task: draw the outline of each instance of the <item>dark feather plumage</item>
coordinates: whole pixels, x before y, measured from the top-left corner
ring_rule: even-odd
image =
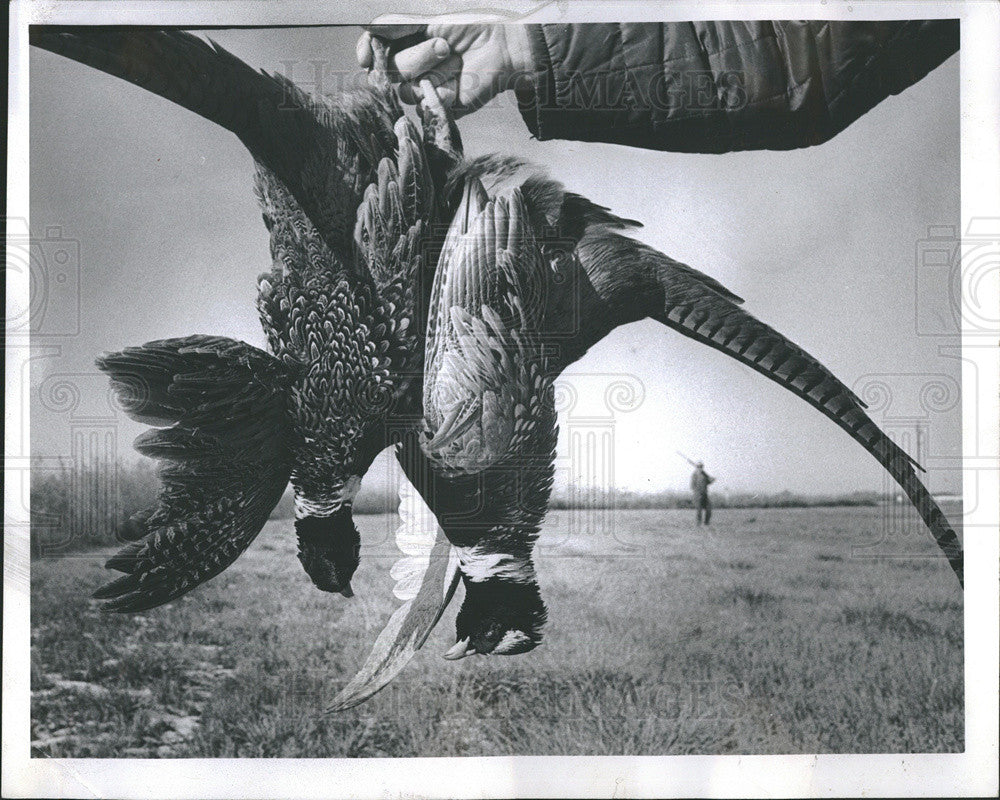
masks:
[[[100,357],[97,366],[110,375],[125,412],[143,422],[155,418],[168,428],[149,430],[135,441],[139,452],[161,460],[162,488],[157,506],[132,517],[125,527],[130,544],[107,562],[107,567],[127,574],[95,592],[95,597],[111,600],[104,608],[111,611],[140,611],[168,602],[217,574],[235,560],[258,534],[288,482],[291,465],[288,438],[287,390],[291,375],[279,361],[249,345],[220,337],[194,336],[157,342]]]

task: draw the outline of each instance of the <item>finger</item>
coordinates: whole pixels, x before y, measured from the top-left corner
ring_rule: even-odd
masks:
[[[418,102],[430,110],[435,111],[443,110],[442,106],[447,107],[453,104],[458,94],[458,81],[457,76],[453,76],[444,83],[436,85],[425,76],[416,84],[410,83],[406,84],[406,97],[410,99],[404,101],[412,104]]]
[[[434,68],[418,75],[415,78],[401,82],[400,88],[406,87],[405,92],[407,96],[414,97],[418,99],[422,97],[421,82],[427,80],[435,87],[441,86],[452,81],[457,81],[462,67],[462,58],[457,55],[452,55]]]
[[[441,103],[444,107],[449,108],[454,105],[458,94],[457,89],[457,80],[451,81],[436,88],[436,92]]]
[[[373,55],[371,45],[371,32],[367,31],[363,31],[356,44],[356,58],[359,66],[365,69],[370,68],[373,62]]]
[[[439,66],[449,57],[451,52],[448,44],[444,39],[435,38],[427,40],[397,53],[391,58],[391,66],[401,81],[410,81]]]
[[[426,94],[420,84],[408,82],[397,86],[400,100],[407,105],[414,105],[422,102]],[[457,88],[457,78],[453,78],[435,89],[435,90],[441,104],[447,107],[454,103],[458,93]]]

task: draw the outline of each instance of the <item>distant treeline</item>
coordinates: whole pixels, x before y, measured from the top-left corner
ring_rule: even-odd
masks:
[[[133,463],[91,467],[61,463],[54,469],[38,463],[32,470],[31,489],[32,553],[38,555],[113,545],[117,542],[116,531],[123,521],[133,514],[155,504],[160,489],[155,467],[149,460]],[[619,490],[603,491],[572,488],[555,491],[551,501],[551,508],[679,509],[692,507],[691,494],[685,491],[667,491],[644,493]],[[873,506],[886,501],[878,492],[860,492],[836,495],[804,495],[785,491],[777,494],[715,492],[712,503],[718,508],[781,508],[835,506]],[[396,513],[398,495],[392,487],[381,490],[363,489],[354,501],[355,512],[361,514]],[[273,519],[290,519],[294,517],[293,495],[289,489],[271,514]]]
[[[553,493],[549,507],[556,509],[590,508],[597,509],[675,509],[694,508],[691,492],[666,491],[643,493],[622,490],[604,491],[572,491],[560,490]],[[778,493],[717,493],[712,495],[713,506],[717,508],[778,508],[848,506],[874,506],[886,501],[878,492],[857,492],[845,494],[807,495],[785,491]],[[362,514],[396,513],[398,503],[397,494],[390,489],[383,492],[361,490],[353,503],[355,512]],[[294,501],[290,491],[285,494],[272,514],[273,519],[294,518]]]
[[[33,556],[111,545],[117,543],[116,532],[123,521],[133,514],[155,504],[160,486],[155,467],[149,460],[126,464],[120,462],[89,466],[60,461],[55,467],[39,462],[33,464],[31,475],[31,547]]]
[[[54,465],[38,460],[33,465],[31,479],[31,550],[33,556],[50,555],[118,544],[117,530],[130,516],[156,504],[160,489],[155,463],[147,460],[129,463],[118,462],[93,466],[74,464],[61,460]],[[396,492],[363,490],[354,502],[356,513],[395,513],[398,500]],[[292,519],[294,515],[293,495],[289,488],[272,513],[273,519]]]
[[[622,490],[600,491],[570,491],[555,491],[549,505],[553,508],[561,509],[580,508],[667,509],[693,508],[692,492],[669,490],[645,493]],[[879,492],[856,492],[844,494],[810,495],[783,491],[779,493],[731,493],[711,492],[711,502],[715,508],[780,508],[842,506],[875,506],[886,500]]]

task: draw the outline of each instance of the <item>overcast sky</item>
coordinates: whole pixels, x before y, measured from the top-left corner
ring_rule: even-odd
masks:
[[[946,320],[950,301],[945,270],[917,295],[917,247],[931,227],[959,223],[959,132],[958,59],[956,55],[917,85],[886,101],[828,144],[799,151],[703,155],[650,152],[600,144],[532,141],[511,99],[504,98],[460,123],[467,153],[512,152],[536,161],[571,189],[646,225],[638,237],[718,279],[746,300],[746,308],[818,357],[846,384],[857,389],[873,374],[890,386],[893,403],[872,416],[900,431],[925,418],[931,432],[924,451],[932,491],[957,491],[960,438],[960,407],[930,412],[920,404],[921,389],[930,381],[958,382],[960,361],[940,351],[954,339],[918,334],[917,310],[939,309]],[[75,310],[79,283],[79,332],[41,341],[32,374],[32,452],[41,455],[71,455],[73,431],[108,416],[106,384],[92,365],[95,354],[159,338],[197,333],[223,334],[264,346],[254,307],[255,277],[269,266],[267,237],[252,190],[252,159],[233,135],[141,89],[49,53],[33,49],[31,60],[31,228],[37,238],[53,225],[80,246],[80,277],[48,288],[46,325]],[[614,482],[625,489],[684,489],[690,471],[674,450],[704,459],[720,490],[836,492],[882,488],[884,472],[864,450],[821,414],[751,370],[648,320],[614,332],[567,373],[583,396],[576,415],[604,414],[604,389],[623,372],[644,391],[636,410],[614,414]],[[356,28],[213,32],[212,37],[252,65],[283,72],[304,83],[312,79],[312,61],[325,61],[327,74],[353,75]],[[123,456],[141,427],[125,420],[117,422]],[[67,380],[80,387],[80,402],[71,410],[56,389]],[[567,431],[579,421],[562,416],[561,454],[565,465]]]

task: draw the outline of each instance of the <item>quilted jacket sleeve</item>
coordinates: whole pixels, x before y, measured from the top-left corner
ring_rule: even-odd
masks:
[[[884,99],[914,84],[959,49],[958,20],[873,22],[791,21],[528,25],[535,70],[517,91],[522,116],[536,138],[599,141],[662,150],[715,153],[753,149],[785,150],[814,145],[830,139]]]

